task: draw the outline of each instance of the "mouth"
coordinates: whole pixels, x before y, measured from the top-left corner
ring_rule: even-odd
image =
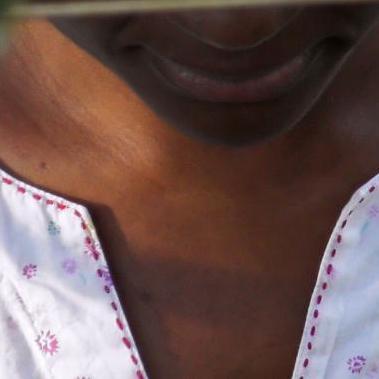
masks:
[[[268,69],[263,72],[240,75],[231,69],[231,74],[218,74],[214,71],[208,71],[195,69],[169,59],[153,54],[149,58],[149,62],[152,69],[167,85],[182,95],[197,100],[218,103],[254,103],[274,100],[288,93],[307,78],[314,67],[319,65],[330,50],[336,48],[336,38],[330,37],[310,47],[284,64]]]

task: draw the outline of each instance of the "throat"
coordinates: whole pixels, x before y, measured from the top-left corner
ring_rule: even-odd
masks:
[[[336,214],[314,204],[297,211],[284,209],[280,212],[269,205],[246,205],[232,211],[226,205],[221,213],[219,201],[215,210],[208,201],[208,206],[179,207],[161,197],[161,201],[145,199],[144,207],[139,206],[139,215],[135,212],[105,212],[93,206],[92,212],[123,302],[144,361],[152,376],[169,378],[186,377],[248,378],[255,377],[275,378],[291,376],[311,293],[315,282],[320,260],[332,226],[336,220],[338,212],[335,207]],[[317,227],[309,225],[309,213],[319,220]],[[290,224],[284,220],[292,219]]]

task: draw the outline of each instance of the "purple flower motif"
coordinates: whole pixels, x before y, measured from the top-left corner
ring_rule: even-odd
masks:
[[[23,267],[22,274],[28,279],[30,279],[36,275],[37,267],[36,265],[32,264],[28,264]]]
[[[76,272],[77,268],[77,264],[76,260],[72,258],[67,258],[69,259],[65,259],[62,263],[62,267],[64,271],[68,274],[73,274]]]
[[[379,214],[379,206],[377,205],[372,205],[369,210],[369,216],[372,218],[374,218],[378,216]]]
[[[40,349],[43,353],[52,355],[56,353],[57,353],[59,346],[58,347],[58,342],[54,334],[53,334],[48,330],[47,332],[43,331],[41,331],[36,340],[37,343]]]
[[[349,370],[353,373],[360,373],[366,363],[366,358],[365,358],[362,356],[354,356],[356,357],[349,358],[347,362]]]

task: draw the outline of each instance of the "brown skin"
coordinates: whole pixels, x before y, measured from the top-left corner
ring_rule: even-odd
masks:
[[[374,28],[364,39],[317,104],[291,131],[261,143],[238,148],[208,143],[187,137],[157,116],[113,73],[63,36],[46,21],[21,24],[0,71],[0,120],[1,166],[26,181],[89,206],[100,235],[123,304],[149,374],[153,378],[239,378],[279,379],[291,376],[308,304],[323,250],[340,210],[354,189],[379,171],[378,145],[379,139],[377,101],[379,94],[379,28]]]

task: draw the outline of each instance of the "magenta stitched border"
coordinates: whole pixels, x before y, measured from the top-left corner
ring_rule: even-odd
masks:
[[[86,235],[84,242],[87,252],[90,248],[89,256],[92,257],[94,261],[98,261],[101,254],[97,248],[94,240],[90,232],[87,222],[80,212],[75,207],[70,201],[71,207],[63,201],[54,200],[48,198],[48,194],[44,191],[23,183],[16,179],[6,177],[0,172],[1,182],[7,185],[13,185],[20,194],[29,193],[37,202],[42,202],[47,206],[55,206],[59,210],[73,209],[75,216],[81,221],[81,228],[85,231]],[[121,342],[130,353],[130,359],[136,369],[136,379],[146,379],[138,359],[132,350],[136,350],[133,345],[131,336],[127,334],[127,331],[124,324],[120,319],[121,307],[118,303],[118,298],[108,285],[104,285],[103,289],[111,298],[110,306],[114,310],[116,315],[115,322],[115,326],[119,329],[122,334]],[[101,279],[102,272],[99,267],[96,271],[96,276]],[[51,194],[51,197],[59,197]]]
[[[351,215],[357,207],[359,205],[364,201],[367,196],[373,193],[377,186],[373,185],[368,189],[368,193],[359,200],[348,213],[344,220],[343,220],[337,233],[336,239],[331,249],[329,257],[329,261],[326,265],[322,282],[321,288],[318,293],[316,299],[316,303],[313,307],[313,311],[311,316],[313,320],[320,319],[320,315],[319,306],[326,295],[329,285],[328,283],[332,280],[332,274],[334,270],[333,259],[336,256],[338,245],[341,244],[343,238],[342,236],[343,230],[348,222],[348,220]],[[311,328],[306,332],[309,333],[308,340],[306,344],[306,352],[305,357],[302,362],[302,370],[303,372],[299,379],[306,379],[306,371],[307,367],[309,367],[311,359],[311,353],[314,348],[314,341],[316,334],[317,329],[316,325],[311,323]],[[301,348],[304,350],[304,346]]]

